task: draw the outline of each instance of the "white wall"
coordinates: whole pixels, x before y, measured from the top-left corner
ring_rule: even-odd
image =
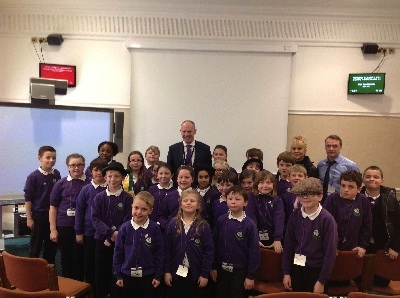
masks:
[[[363,114],[400,114],[400,52],[398,48],[395,55],[387,55],[379,71],[386,73],[386,86],[384,95],[347,95],[348,73],[356,73],[371,72],[378,66],[383,54],[363,55],[359,47],[299,46],[297,52],[293,58],[289,112],[320,112],[332,114],[336,113]]]
[[[123,41],[90,40],[72,39],[67,38],[61,46],[43,46],[43,55],[47,63],[77,65],[77,88],[68,88],[68,92],[66,96],[56,95],[56,104],[114,108],[129,108],[130,100],[130,55]],[[0,101],[29,102],[29,77],[39,77],[39,59],[28,36],[20,37],[1,37],[0,62],[1,67],[0,74]],[[38,53],[41,57],[40,49],[37,44]]]
[[[276,171],[276,157],[286,146],[289,88],[290,83],[291,53],[264,53],[218,52],[162,50],[132,50],[132,59],[131,143],[132,148],[143,151],[150,145],[160,146],[162,160],[166,160],[168,146],[181,140],[179,130],[182,120],[190,119],[194,121],[198,130],[196,139],[210,145],[211,151],[218,143],[228,147],[228,163],[240,171],[245,159],[245,151],[253,146],[264,150],[264,167],[272,171]]]

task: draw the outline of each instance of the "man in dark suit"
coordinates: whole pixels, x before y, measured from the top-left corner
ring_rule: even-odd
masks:
[[[180,130],[183,142],[179,142],[170,146],[167,157],[167,162],[173,168],[174,174],[178,167],[182,165],[186,165],[194,167],[197,164],[205,164],[212,165],[212,158],[210,148],[209,146],[199,141],[195,141],[194,137],[197,131],[195,127],[195,123],[190,120],[186,120],[182,122]]]

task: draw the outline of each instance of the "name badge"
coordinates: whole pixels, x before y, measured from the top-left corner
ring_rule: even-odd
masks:
[[[131,277],[142,277],[142,267],[137,267],[139,268],[131,268]]]
[[[176,273],[177,275],[185,278],[185,276],[186,278],[188,273],[188,269],[187,267],[183,265],[179,265],[179,266]]]
[[[233,264],[228,263],[224,263],[223,261],[222,265],[222,269],[228,272],[233,272]]]
[[[269,236],[267,231],[259,231],[259,238],[262,242],[263,241],[269,240]]]
[[[304,266],[306,265],[306,257],[305,255],[295,254],[294,261],[294,263],[295,265]]]
[[[75,216],[75,208],[70,208],[68,209],[67,210],[67,216],[71,216],[71,217]]]

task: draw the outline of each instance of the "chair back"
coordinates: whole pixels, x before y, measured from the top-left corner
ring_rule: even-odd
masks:
[[[373,294],[369,294],[361,292],[350,292],[347,297],[350,298],[388,298],[388,296],[386,295]],[[392,298],[400,298],[400,296],[398,295],[394,296],[389,296]]]
[[[34,292],[49,289],[48,270],[48,263],[44,259],[36,258],[31,258],[15,256],[4,251],[3,251],[2,255],[4,267],[5,277],[9,284],[23,291]]]
[[[363,270],[363,262],[364,262],[363,258],[357,258],[357,251],[338,251],[335,261],[333,270],[329,279],[329,280],[340,281],[344,281],[351,280],[361,275]]]
[[[12,290],[0,287],[0,297],[15,298],[23,298],[27,297],[34,298],[66,298],[66,296],[64,293],[57,291],[50,291],[52,292],[47,291],[33,292],[28,292],[17,290]]]
[[[261,248],[261,262],[256,274],[256,279],[262,281],[266,282],[264,281],[281,282],[283,279],[283,275],[281,267],[282,261],[282,254],[278,254],[272,249]]]
[[[309,298],[307,297],[314,298],[329,298],[329,296],[325,294],[320,294],[305,292],[282,292],[284,293],[279,293],[263,294],[255,297],[260,298],[290,298],[294,297],[303,298]]]
[[[398,257],[396,260],[392,260],[387,257],[383,249],[376,252],[374,274],[380,277],[390,280],[399,281],[400,279],[400,260]]]

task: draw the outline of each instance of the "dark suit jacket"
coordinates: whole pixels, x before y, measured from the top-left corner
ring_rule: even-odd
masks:
[[[167,157],[167,163],[170,164],[173,169],[173,175],[176,171],[180,166],[185,164],[183,159],[184,153],[184,149],[183,142],[179,142],[170,146]],[[205,164],[212,165],[212,158],[210,148],[209,146],[203,143],[196,140],[195,143],[195,150],[194,152],[195,156],[193,166],[197,164]]]

